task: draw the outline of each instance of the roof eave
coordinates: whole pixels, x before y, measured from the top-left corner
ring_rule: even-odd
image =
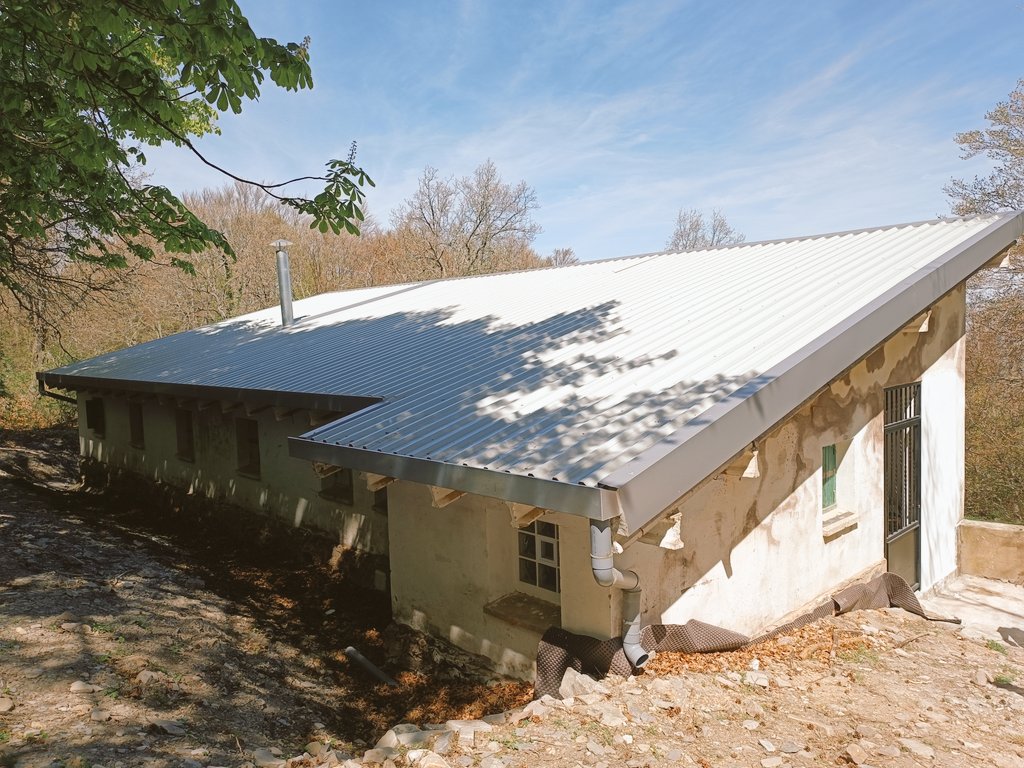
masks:
[[[137,393],[174,398],[246,403],[287,408],[299,408],[314,411],[335,412],[349,414],[380,402],[381,398],[292,391],[231,387],[85,376],[59,373],[51,370],[36,373],[37,380],[49,387],[71,391],[90,390]]]
[[[321,442],[304,436],[288,438],[289,454],[296,458],[326,463],[427,485],[455,490],[589,518],[603,520],[617,516],[620,512],[613,499],[614,493],[590,486],[578,485],[480,468],[392,454]]]
[[[793,413],[838,374],[852,367],[911,320],[982,267],[1024,235],[1024,212],[1008,214],[888,290],[867,306],[637,457],[601,480],[600,487],[617,492],[622,511],[622,533],[633,534],[657,520],[673,503],[740,454],[751,442]]]

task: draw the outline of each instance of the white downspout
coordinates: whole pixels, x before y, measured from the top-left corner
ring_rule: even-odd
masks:
[[[630,662],[638,669],[643,667],[649,659],[649,655],[640,644],[641,618],[641,590],[638,575],[633,571],[621,571],[615,568],[611,525],[609,521],[590,520],[592,570],[595,579],[600,586],[617,588],[623,591],[622,607],[623,621],[623,649]]]

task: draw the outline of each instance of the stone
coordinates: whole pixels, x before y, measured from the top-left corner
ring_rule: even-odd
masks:
[[[489,756],[482,759],[479,764],[480,768],[505,768],[505,762],[500,758],[493,756]]]
[[[162,673],[150,670],[143,670],[136,675],[135,680],[137,682],[144,685],[158,680],[163,677]]]
[[[89,683],[80,680],[73,683],[70,687],[70,692],[78,694],[87,694],[97,692],[101,690],[100,686],[93,685]]]
[[[795,754],[801,752],[804,747],[802,745],[790,740],[783,740],[779,746],[779,751],[786,754]]]
[[[285,761],[273,753],[270,749],[263,748],[259,748],[253,751],[252,761],[256,768],[280,768],[285,765]]]
[[[527,717],[537,717],[542,718],[549,714],[552,709],[539,701],[534,700],[528,703],[523,709],[523,711]]]
[[[975,683],[980,686],[985,686],[991,681],[991,676],[984,670],[978,669],[975,674]]]
[[[392,748],[375,748],[365,751],[363,758],[363,764],[367,763],[371,764],[376,763],[381,764],[396,757],[400,754],[399,750]]]
[[[745,720],[742,724],[744,728],[750,731],[756,730],[760,727],[760,723],[755,720]]]
[[[167,734],[177,736],[182,736],[186,734],[185,728],[179,723],[175,721],[163,719],[151,719],[150,722],[152,726]]]
[[[35,679],[40,677],[46,672],[41,668],[30,668],[24,672],[24,677],[28,679]]]
[[[319,756],[324,750],[324,745],[317,741],[313,741],[306,744],[304,748],[304,751],[313,757]]]
[[[593,754],[600,756],[604,755],[607,751],[605,747],[592,740],[588,740],[586,744],[587,750]]]
[[[682,759],[683,755],[683,751],[676,749],[671,749],[666,754],[666,760],[673,763],[678,762]]]
[[[761,768],[778,768],[784,764],[784,758],[775,756],[777,757],[764,758],[760,762]]]
[[[14,709],[15,705],[13,700],[9,698],[4,697],[0,699],[0,713],[6,713],[11,711]]]
[[[597,716],[602,725],[612,728],[619,728],[626,725],[628,721],[624,714],[616,705],[611,702],[603,702],[600,704],[590,708],[591,714]]]
[[[872,749],[872,751],[875,755],[894,758],[899,757],[902,753],[898,747],[891,745],[886,745],[882,746],[877,746]]]
[[[760,745],[766,752],[771,753],[776,751],[776,747],[773,742],[767,739],[760,739],[759,742]]]
[[[105,722],[111,719],[111,712],[98,708],[91,710],[90,719],[97,722]]]
[[[859,738],[870,739],[876,739],[879,735],[878,729],[872,726],[865,724],[858,724],[855,729],[855,733]]]
[[[760,671],[751,670],[744,673],[743,682],[746,684],[765,688],[769,688],[769,679],[768,675]]]
[[[865,750],[859,745],[854,743],[847,746],[843,753],[843,757],[848,761],[856,765],[861,765],[867,761],[869,756]]]
[[[445,755],[451,750],[454,737],[452,731],[446,731],[441,733],[432,745],[432,751],[440,755]]]
[[[904,748],[916,756],[927,759],[933,759],[935,755],[934,749],[917,740],[909,738],[900,738],[898,740]]]

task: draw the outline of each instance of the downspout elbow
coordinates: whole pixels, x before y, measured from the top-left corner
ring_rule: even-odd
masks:
[[[623,593],[622,605],[623,619],[623,651],[634,668],[642,668],[649,659],[649,654],[640,644],[641,631],[640,582],[638,574],[633,570],[621,571],[615,567],[611,526],[608,521],[591,521],[591,564],[594,577],[600,586],[621,589]]]

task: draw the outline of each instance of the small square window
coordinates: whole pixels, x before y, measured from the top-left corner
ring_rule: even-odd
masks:
[[[192,411],[185,409],[175,409],[175,416],[177,457],[181,460],[191,462],[195,461],[195,444],[193,415]]]
[[[142,403],[128,403],[129,415],[129,441],[131,446],[141,449],[145,446],[143,412]]]
[[[374,492],[373,503],[372,507],[374,511],[384,515],[388,515],[388,499],[387,488],[385,487]]]
[[[517,534],[518,540],[518,560],[519,582],[554,593],[560,593],[559,553],[558,532],[557,526],[548,522],[537,521],[519,530]]]
[[[320,497],[351,506],[354,501],[354,487],[352,470],[347,468],[341,468],[331,474],[321,478],[321,484]]]
[[[91,398],[86,401],[86,427],[92,431],[94,436],[102,439],[105,435],[105,405],[102,398]]]
[[[239,473],[256,478],[260,477],[261,469],[259,436],[259,428],[257,420],[245,418],[237,418],[236,423],[237,468]]]

